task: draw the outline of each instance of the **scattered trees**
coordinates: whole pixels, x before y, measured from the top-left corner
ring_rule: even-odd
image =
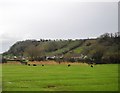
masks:
[[[70,39],[66,40],[57,40],[59,39],[54,40],[50,40],[40,39],[39,41],[35,40],[28,40],[16,42],[7,52],[3,53],[3,55],[10,55],[8,54],[15,56],[24,56],[29,58],[29,60],[34,60],[38,61],[42,60],[46,60],[46,58],[51,56],[55,56],[54,60],[59,62],[64,61],[76,62],[77,61],[81,62],[86,62],[103,63],[116,63],[120,62],[119,59],[120,61],[119,55],[120,57],[120,41],[119,43],[120,37],[120,33],[118,32],[116,33],[106,33],[95,39],[94,40],[90,39],[84,39],[82,40],[78,39],[74,40]],[[81,51],[78,53],[75,51],[73,50],[77,49],[78,47]],[[62,55],[62,58],[60,58],[61,56],[59,55]],[[6,61],[4,60],[3,60],[4,62]]]

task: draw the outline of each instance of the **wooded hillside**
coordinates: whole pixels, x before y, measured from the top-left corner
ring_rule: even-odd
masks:
[[[120,61],[120,36],[118,32],[116,33],[106,33],[95,39],[78,39],[74,40],[70,39],[66,40],[46,40],[42,39],[38,40],[31,40],[19,41],[14,44],[7,52],[3,53],[3,56],[10,57],[10,56],[23,57],[27,58],[30,60],[36,60],[40,61],[41,60],[52,59],[58,61],[67,61],[76,62],[74,61],[81,62],[87,62],[104,63],[119,63]]]

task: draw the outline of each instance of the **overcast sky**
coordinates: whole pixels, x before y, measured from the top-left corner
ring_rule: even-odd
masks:
[[[110,0],[111,2],[104,0],[100,3],[101,0],[96,0],[100,2],[98,2],[93,1],[89,0],[80,1],[78,0],[0,0],[0,44],[1,48],[0,49],[0,53],[1,53],[8,50],[16,41],[30,39],[41,39],[39,38],[46,39],[67,39],[71,38],[72,39],[97,37],[104,33],[108,32],[112,32],[113,33],[118,31],[118,5],[117,0]],[[102,2],[105,1],[107,2]],[[117,2],[112,2],[115,1]]]

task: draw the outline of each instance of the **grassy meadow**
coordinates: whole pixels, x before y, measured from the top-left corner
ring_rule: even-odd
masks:
[[[0,63],[0,93],[2,90],[2,65]]]
[[[45,66],[41,66],[40,64],[36,66],[30,66],[18,64],[3,64],[2,67],[2,73],[3,77],[2,79],[3,87],[3,91],[118,91],[118,66],[117,64],[113,64],[95,65],[93,68],[86,64],[73,64],[69,67],[68,68],[67,64],[46,64]]]

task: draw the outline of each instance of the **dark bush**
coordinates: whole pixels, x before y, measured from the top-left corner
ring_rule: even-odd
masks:
[[[7,63],[7,59],[3,58],[2,59],[2,63]]]

